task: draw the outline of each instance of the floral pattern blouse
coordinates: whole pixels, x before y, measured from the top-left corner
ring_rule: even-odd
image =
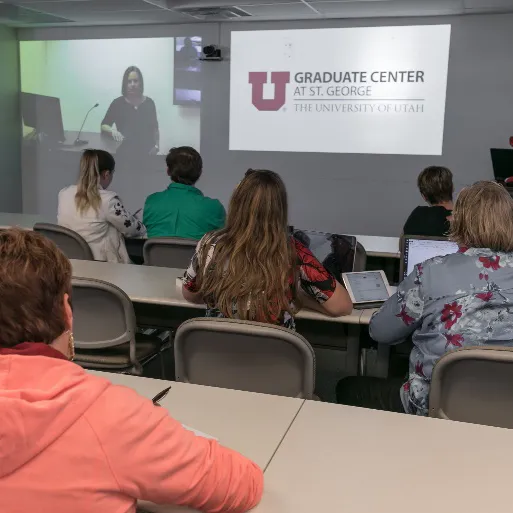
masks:
[[[320,304],[322,304],[331,298],[336,288],[336,280],[304,245],[293,237],[291,241],[296,252],[296,262],[299,278],[299,285],[305,293]],[[184,287],[191,292],[198,292],[197,277],[200,266],[206,268],[213,257],[219,236],[214,232],[205,235],[198,245],[189,267],[186,271],[184,277]],[[288,312],[283,311],[280,316],[273,319],[273,323],[295,330],[295,320]],[[217,308],[210,306],[207,310],[206,317],[223,317],[223,315]],[[205,262],[200,262],[200,256],[205,243],[210,246]],[[293,286],[293,275],[291,274],[288,298],[293,309],[294,307],[292,294]],[[234,299],[232,314],[233,318],[237,318],[237,305]],[[206,298],[209,305],[215,304],[215,298]]]
[[[421,415],[428,415],[430,382],[434,365],[444,353],[466,346],[493,345],[513,346],[513,253],[494,252],[488,249],[461,248],[458,253],[442,257],[436,257],[416,266],[413,272],[399,286],[397,291],[372,318],[370,326],[371,337],[379,343],[392,344],[400,343],[411,334],[414,346],[410,356],[409,378],[400,391],[403,404],[406,412]]]

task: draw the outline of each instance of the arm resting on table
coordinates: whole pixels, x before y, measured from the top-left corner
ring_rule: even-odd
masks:
[[[324,303],[320,303],[309,295],[306,294],[303,289],[301,289],[300,296],[300,301],[304,307],[314,310],[331,317],[338,317],[351,314],[353,309],[353,304],[346,290],[337,281],[335,290],[329,299],[327,299]]]
[[[216,441],[202,438],[183,428],[181,424],[169,416],[164,408],[155,407],[150,401],[140,396],[134,391],[124,387],[111,386],[97,401],[87,414],[86,419],[97,437],[115,480],[121,492],[139,500],[144,500],[159,504],[170,504],[194,508],[206,513],[243,513],[252,508],[260,501],[263,489],[263,472],[257,465],[238,453],[222,446]]]
[[[198,304],[204,304],[204,300],[203,295],[199,292],[193,292],[188,289],[183,285],[182,286],[182,292],[184,299],[191,303]]]

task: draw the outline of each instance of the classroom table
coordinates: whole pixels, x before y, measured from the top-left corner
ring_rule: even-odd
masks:
[[[205,317],[205,305],[190,304],[182,297],[181,286],[177,287],[176,278],[183,275],[183,270],[176,269],[89,261],[71,260],[74,277],[98,279],[112,283],[125,291],[133,303],[139,326],[155,327],[174,330],[183,322],[193,317]],[[315,349],[319,372],[316,387],[317,393],[327,400],[335,400],[334,392],[336,384],[342,376],[357,375],[360,358],[360,321],[361,311],[355,310],[348,316],[332,318],[317,312],[303,309],[296,316],[297,331],[303,335]]]
[[[95,371],[88,371],[93,374],[104,377],[116,385],[122,385],[134,389],[149,400],[168,386],[172,387],[168,394],[160,403],[174,418],[186,425],[218,439],[220,443],[241,453],[256,462],[261,468],[265,469],[304,402],[299,399],[225,389],[125,375]]]
[[[395,237],[370,236],[356,235],[357,240],[362,244],[366,251],[368,256],[390,258],[399,258],[399,238]],[[57,219],[39,215],[15,213],[0,213],[0,228],[7,228],[13,226],[20,226],[24,228],[32,228],[36,222],[44,222],[55,223]],[[83,147],[77,147],[70,144],[61,146],[61,151],[69,151],[74,152],[83,150]],[[83,133],[86,138],[92,136],[99,137],[99,134]],[[74,136],[76,133],[69,133]]]
[[[126,292],[132,302],[204,310],[206,305],[199,305],[190,303],[184,299],[180,288],[177,287],[176,279],[183,276],[185,270],[179,269],[145,266],[140,266],[93,261],[71,260],[73,271],[73,277],[99,279],[112,283]],[[326,322],[359,325],[362,311],[354,310],[350,315],[332,318],[318,312],[304,309],[297,314],[297,319],[306,319]]]
[[[7,229],[13,227],[19,227],[25,229],[31,230],[36,223],[46,222],[49,223],[56,223],[56,217],[52,220],[45,216],[35,215],[31,214],[9,213],[0,213],[0,229]]]
[[[310,513],[314,512],[389,513],[414,513],[450,512],[481,513],[485,512],[504,513],[511,510],[511,476],[513,472],[513,430],[391,413],[316,402],[306,400],[266,471],[264,497],[253,513]]]
[[[223,444],[251,458],[265,470],[265,487],[262,502],[255,508],[254,513],[309,513],[318,511],[364,513],[380,512],[391,513],[430,513],[434,511],[462,511],[466,513],[505,512],[510,510],[509,482],[513,469],[513,430],[357,408],[339,405],[179,383],[172,383],[131,376],[90,371],[117,384],[128,386],[149,399],[168,385],[173,386],[162,404],[176,419],[189,426],[214,436]],[[188,510],[171,506],[158,506],[144,503],[143,507],[151,511],[171,513]]]
[[[103,150],[115,155],[121,143],[116,141],[109,135],[98,132],[81,132],[80,139],[88,142],[81,145],[75,145],[74,143],[80,133],[77,131],[65,131],[65,142],[56,148],[60,151],[67,152],[80,153],[89,148],[94,148],[99,150]]]

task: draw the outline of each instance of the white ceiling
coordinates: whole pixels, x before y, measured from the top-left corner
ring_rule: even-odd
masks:
[[[0,23],[18,27],[51,26],[83,26],[128,24],[132,25],[151,24],[198,23],[204,21],[241,21],[240,17],[221,13],[207,17],[181,12],[183,9],[198,8],[236,7],[249,16],[241,18],[247,21],[374,17],[431,16],[503,12],[513,12],[513,0],[230,0],[54,0],[0,0]]]

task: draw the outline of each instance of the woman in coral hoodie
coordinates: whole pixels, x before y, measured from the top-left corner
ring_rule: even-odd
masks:
[[[138,500],[187,506],[206,512],[244,512],[255,506],[262,496],[263,472],[251,461],[214,441],[195,436],[151,402],[128,388],[115,386],[106,380],[89,374],[70,361],[74,353],[72,331],[72,310],[70,304],[71,264],[52,242],[35,233],[18,230],[0,231],[0,511],[12,513],[35,511],[42,513],[133,513]]]

